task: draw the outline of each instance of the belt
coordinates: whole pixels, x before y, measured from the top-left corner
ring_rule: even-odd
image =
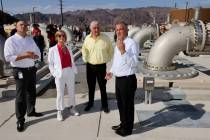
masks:
[[[134,74],[130,75],[117,77],[116,75],[116,77],[117,79],[128,78],[134,77],[136,75]]]
[[[93,64],[87,63],[88,65],[93,66],[101,66],[106,65],[106,63],[98,64]]]
[[[31,70],[35,69],[35,66],[30,66],[32,67],[19,68],[21,67],[13,67],[14,69],[27,70]]]

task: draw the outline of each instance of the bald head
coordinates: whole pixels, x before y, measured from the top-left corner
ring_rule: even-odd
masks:
[[[91,34],[94,38],[95,37],[99,36],[100,32],[100,28],[99,23],[98,21],[92,21],[90,24],[90,28]]]

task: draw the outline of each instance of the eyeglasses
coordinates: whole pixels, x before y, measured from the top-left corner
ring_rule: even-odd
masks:
[[[64,35],[58,35],[59,38],[64,37],[66,36]]]

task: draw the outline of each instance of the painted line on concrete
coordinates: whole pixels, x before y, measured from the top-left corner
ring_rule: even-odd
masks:
[[[8,118],[4,121],[2,121],[4,122],[0,124],[0,128],[10,120],[15,114],[14,112],[13,114],[8,117],[10,118]]]
[[[100,111],[99,122],[98,123],[97,136],[97,140],[98,140],[99,136],[100,128],[101,123],[102,111]]]

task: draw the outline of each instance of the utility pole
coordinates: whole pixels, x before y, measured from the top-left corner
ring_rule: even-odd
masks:
[[[63,26],[63,0],[60,0],[60,5],[61,17],[61,26]]]
[[[33,23],[35,23],[35,8],[37,7],[33,7]]]
[[[185,15],[185,22],[187,22],[188,16],[187,18],[188,12],[187,14],[188,10],[188,1],[186,1],[186,8],[185,12],[186,10]]]
[[[1,1],[1,9],[3,13],[3,5],[2,0]]]

